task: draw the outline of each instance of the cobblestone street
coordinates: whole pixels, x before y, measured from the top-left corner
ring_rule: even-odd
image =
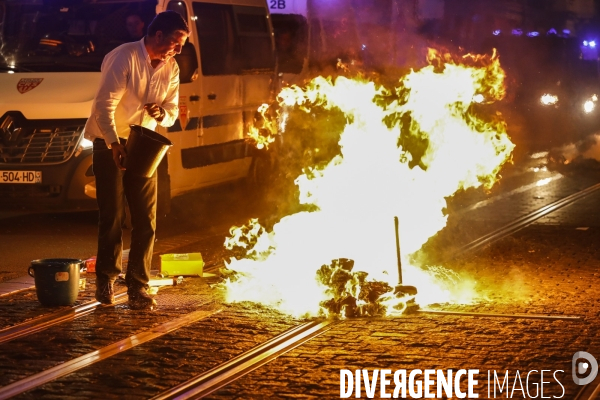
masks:
[[[498,371],[499,376],[509,369],[512,389],[514,375],[517,370],[524,374],[532,370],[564,370],[557,376],[567,392],[561,397],[562,389],[555,381],[545,385],[544,396],[573,399],[579,390],[571,378],[571,358],[576,351],[585,350],[595,355],[600,354],[599,319],[600,308],[596,299],[600,297],[599,252],[596,244],[600,238],[600,228],[597,224],[586,231],[578,231],[573,227],[561,228],[539,224],[493,245],[481,254],[458,260],[450,268],[476,278],[478,293],[486,300],[472,306],[443,306],[445,310],[471,311],[484,313],[578,315],[583,317],[581,321],[560,321],[429,315],[413,315],[390,319],[348,320],[340,322],[331,330],[283,356],[259,370],[212,395],[212,399],[307,398],[339,398],[340,369],[389,369],[393,370],[404,369],[479,369],[478,398],[487,398],[487,371]],[[517,383],[517,390],[512,398],[524,398]],[[536,387],[530,386],[532,398]]]
[[[600,215],[597,210],[600,195],[598,191],[546,215],[530,225],[483,248],[451,258],[450,254],[470,241],[544,205],[596,184],[600,179],[595,169],[584,172],[573,170],[506,180],[504,192],[486,195],[466,193],[450,202],[450,218],[447,228],[427,243],[428,249],[441,249],[435,257],[464,280],[474,281],[475,300],[469,305],[436,304],[420,311],[435,310],[505,314],[540,314],[557,317],[576,316],[580,319],[563,320],[444,315],[421,312],[385,318],[346,319],[334,322],[331,329],[209,395],[213,399],[340,398],[340,370],[368,369],[445,370],[478,369],[476,391],[480,398],[542,398],[534,395],[541,381],[540,370],[563,371],[544,375],[544,397],[574,399],[580,389],[571,378],[571,358],[578,350],[600,356],[600,307],[597,300],[600,296]],[[162,287],[157,294],[158,309],[150,313],[130,311],[126,305],[103,307],[88,315],[0,345],[0,386],[5,386],[155,327],[194,310],[207,310],[214,314],[149,341],[41,385],[22,394],[18,398],[70,399],[149,398],[204,372],[303,322],[257,304],[247,303],[225,304],[215,276],[202,279],[187,277],[181,285]],[[180,252],[202,251],[207,263],[207,272],[216,273],[224,253],[221,244],[226,231],[213,230],[208,234],[184,235],[159,242],[163,250],[176,249]],[[0,321],[3,329],[54,310],[39,306],[33,289],[0,297]],[[487,394],[494,386],[488,382],[488,371],[502,379],[507,370],[513,396]],[[88,286],[79,296],[78,305],[93,299],[94,276],[87,274]],[[548,178],[550,183],[521,190],[524,183]],[[526,374],[534,370],[531,377],[527,386]],[[386,392],[393,393],[393,377],[392,382]],[[518,370],[521,376],[520,382],[514,377]],[[374,398],[381,398],[379,387]],[[363,384],[362,398],[366,398]]]

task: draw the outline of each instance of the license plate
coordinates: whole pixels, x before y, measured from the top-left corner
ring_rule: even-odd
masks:
[[[19,184],[17,183],[26,184],[38,184],[42,183],[42,171],[0,171],[0,183],[8,183]]]

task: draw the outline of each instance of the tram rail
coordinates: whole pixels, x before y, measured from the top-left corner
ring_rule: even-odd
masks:
[[[153,399],[200,398],[210,394],[272,361],[283,354],[302,345],[332,328],[336,321],[326,320],[309,322],[294,327],[255,347],[205,372],[201,373],[181,384],[157,395]],[[162,324],[158,327],[139,333],[98,350],[77,358],[24,379],[13,382],[6,386],[0,388],[0,399],[4,399],[26,391],[83,368],[91,364],[178,329],[200,319],[216,314],[219,310],[197,310]],[[544,206],[462,247],[453,254],[453,258],[474,251],[512,234],[554,211],[568,205],[593,193],[600,189],[599,183]],[[39,332],[47,328],[90,314],[99,306],[99,302],[89,302],[73,309],[40,317],[0,331],[0,344]],[[507,316],[511,318],[543,318],[548,316],[533,316],[524,314]],[[486,314],[468,313],[472,316],[490,317],[505,316],[501,314]],[[559,316],[544,319],[562,319],[576,321],[579,317]],[[126,294],[119,294],[118,302],[126,301]],[[453,315],[458,313],[432,312],[432,314]],[[596,397],[577,397],[577,400],[591,399]],[[600,385],[594,389],[593,393],[600,392]],[[422,313],[430,313],[426,309]]]
[[[35,333],[42,331],[52,326],[79,318],[94,312],[99,307],[104,306],[97,301],[91,301],[67,310],[62,310],[49,314],[40,316],[13,326],[0,330],[0,344],[1,344]],[[123,303],[128,300],[126,293],[119,293],[115,295],[115,305]]]
[[[195,399],[204,397],[262,366],[288,351],[301,345],[317,335],[311,337],[305,340],[301,340],[303,331],[301,325],[281,334],[293,342],[294,336],[298,337],[298,344],[279,354],[270,354],[269,341],[249,351],[247,356],[243,355],[238,357],[243,361],[244,368],[236,368],[241,361],[232,360],[195,377],[172,389],[168,390],[153,398],[153,400],[166,399]],[[457,257],[484,247],[512,234],[554,211],[587,196],[600,189],[599,183],[542,207],[476,240],[461,248],[452,257]],[[582,318],[576,316],[557,316],[518,314],[509,315],[494,313],[472,313],[450,312],[431,310],[420,310],[417,312],[422,314],[449,315],[459,315],[497,318],[563,320],[570,321],[578,321]],[[276,343],[277,337],[271,340]],[[600,384],[597,390],[600,394]]]

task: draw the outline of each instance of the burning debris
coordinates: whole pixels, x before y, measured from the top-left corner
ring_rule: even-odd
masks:
[[[317,281],[327,287],[326,294],[332,297],[319,303],[325,316],[342,316],[347,318],[360,317],[379,317],[387,314],[390,303],[395,302],[394,309],[402,311],[415,307],[413,297],[394,300],[395,296],[391,294],[395,289],[387,283],[380,281],[367,281],[368,272],[353,272],[354,261],[342,258],[333,260],[330,264],[322,265],[317,272]]]
[[[403,246],[401,286],[419,288],[415,301],[420,304],[469,301],[475,294],[458,283],[452,284],[430,271],[445,269],[440,266],[425,268],[412,261],[412,255],[446,224],[445,199],[461,189],[492,185],[501,166],[508,160],[514,147],[505,132],[505,125],[475,112],[474,99],[482,97],[489,104],[503,95],[502,81],[504,76],[498,60],[473,57],[459,59],[430,52],[430,66],[408,73],[394,88],[384,87],[362,77],[352,79],[341,76],[334,80],[318,77],[302,86],[285,87],[278,96],[281,134],[277,142],[298,144],[297,151],[285,152],[279,167],[293,166],[296,173],[281,173],[298,187],[292,191],[288,185],[279,194],[282,204],[293,194],[299,206],[268,229],[249,224],[246,232],[232,232],[229,245],[238,246],[241,253],[228,261],[227,267],[240,273],[236,281],[227,283],[227,301],[254,301],[268,305],[293,315],[318,315],[324,311],[340,315],[382,315],[406,301],[399,301],[392,291],[398,283],[396,269],[400,264],[396,258],[393,226],[389,223],[395,215],[402,221],[398,233]],[[316,133],[305,137],[302,123]],[[330,129],[332,121],[338,129]]]
[[[326,293],[333,297],[319,304],[325,310],[327,315],[344,315],[345,317],[368,316],[380,316],[385,315],[386,309],[378,301],[380,296],[393,290],[391,286],[384,282],[366,282],[367,272],[351,272],[355,261],[346,259],[332,260],[330,265],[323,265],[317,272],[317,280],[327,287]]]
[[[226,239],[224,245],[226,249],[231,251],[231,256],[235,258],[244,258],[259,259],[268,257],[273,248],[272,244],[268,239],[268,233],[264,227],[260,224],[256,218],[252,218],[248,224],[240,227],[232,226],[229,231],[231,236]]]

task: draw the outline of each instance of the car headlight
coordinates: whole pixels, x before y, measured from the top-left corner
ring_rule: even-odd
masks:
[[[594,94],[588,98],[583,104],[583,108],[584,112],[589,114],[590,113],[595,109],[598,98],[596,94]]]
[[[93,147],[93,142],[83,137],[82,137],[77,148],[75,153],[75,157],[78,157],[81,153],[84,150],[89,149]]]
[[[548,93],[544,94],[543,94],[540,99],[541,104],[547,106],[551,105],[555,105],[558,101],[558,97],[556,95],[546,94]]]
[[[79,144],[79,146],[83,149],[87,149],[92,147],[93,146],[93,142],[85,138],[82,138]]]

